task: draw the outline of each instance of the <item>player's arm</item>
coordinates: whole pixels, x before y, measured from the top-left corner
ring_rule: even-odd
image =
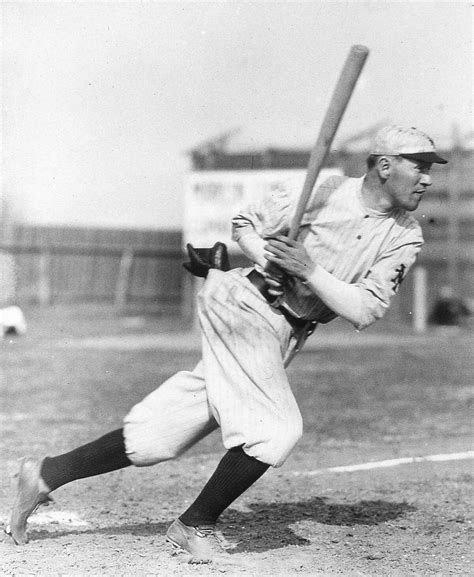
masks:
[[[237,242],[244,253],[254,262],[263,267],[267,262],[264,256],[265,239],[280,234],[287,234],[290,224],[291,215],[294,208],[294,186],[289,183],[281,183],[279,187],[269,192],[260,200],[251,204],[236,215],[232,220],[232,239]]]
[[[252,227],[244,229],[239,236],[238,243],[241,249],[250,261],[257,265],[258,270],[263,274],[269,287],[269,293],[276,297],[284,293],[284,286],[287,279],[287,275],[277,267],[273,267],[272,271],[265,270],[268,263],[265,247],[268,241],[260,237]]]
[[[289,274],[299,279],[315,293],[334,313],[350,322],[359,330],[363,329],[371,324],[377,319],[382,317],[388,308],[392,297],[397,291],[400,283],[415,260],[417,254],[421,247],[422,242],[406,242],[389,251],[380,258],[362,280],[356,283],[348,283],[340,280],[327,271],[311,258],[302,244],[296,241],[292,241],[282,235],[269,241],[265,247],[267,260],[276,264]]]
[[[325,270],[311,258],[302,243],[291,240],[283,236],[269,240],[265,247],[267,260],[276,264],[290,275],[299,279],[321,298],[326,305],[335,313],[355,325],[359,325],[361,314],[362,296],[358,286],[341,281]]]
[[[282,234],[286,236],[289,231],[291,219],[295,211],[299,190],[294,181],[288,180],[266,195],[260,202],[252,204],[237,215],[232,219],[232,240],[236,241],[244,253],[251,261],[264,268],[268,262],[265,256],[266,239]],[[314,214],[319,212],[326,203],[329,197],[347,178],[335,175],[328,178],[319,186],[309,201],[302,219],[302,226],[309,224],[314,220]]]
[[[253,227],[248,227],[240,229],[237,241],[241,250],[251,262],[258,265],[263,269],[267,262],[265,255],[265,246],[267,241],[262,238],[255,230]]]

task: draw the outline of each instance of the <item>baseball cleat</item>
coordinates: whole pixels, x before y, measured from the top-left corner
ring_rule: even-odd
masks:
[[[4,531],[9,534],[17,545],[22,545],[28,543],[28,538],[26,529],[28,517],[36,510],[39,505],[52,501],[48,494],[50,491],[42,479],[40,473],[42,461],[36,461],[32,459],[24,458],[21,462],[20,469],[18,475],[18,482],[17,495],[13,507],[9,524]]]
[[[228,561],[229,557],[216,530],[215,526],[207,526],[191,527],[187,526],[178,519],[172,523],[167,532],[166,537],[168,542],[172,544],[175,549],[190,554],[191,558],[190,562],[199,563],[209,563],[213,561],[223,560]]]

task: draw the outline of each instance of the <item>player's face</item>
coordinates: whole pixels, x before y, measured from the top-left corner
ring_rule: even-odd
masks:
[[[408,211],[412,211],[417,208],[423,195],[432,182],[430,174],[431,164],[423,161],[400,157],[393,157],[388,183],[393,208],[402,208]]]

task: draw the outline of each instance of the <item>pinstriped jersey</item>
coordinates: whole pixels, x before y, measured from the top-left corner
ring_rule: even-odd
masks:
[[[381,212],[365,207],[361,195],[364,178],[348,178],[335,176],[328,179],[314,192],[303,217],[297,239],[302,242],[311,257],[327,271],[340,280],[357,286],[360,290],[362,306],[362,320],[357,329],[364,328],[383,316],[406,274],[414,262],[423,242],[421,228],[415,218],[403,209],[394,209],[387,212]],[[287,234],[297,196],[286,190],[273,191],[269,197],[241,212],[233,220],[233,239],[237,241],[245,234],[256,233],[264,239],[280,234]],[[310,289],[297,279],[290,279],[285,286],[282,303],[294,316],[326,323],[337,316]]]

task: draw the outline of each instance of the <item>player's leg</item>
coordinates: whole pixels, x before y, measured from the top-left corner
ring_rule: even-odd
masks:
[[[80,479],[107,473],[132,465],[126,454],[122,427],[105,435],[91,442],[64,454],[53,457],[46,457],[43,461],[41,466],[40,475],[45,484],[52,491],[67,483]]]
[[[124,436],[127,456],[135,466],[147,466],[175,458],[218,427],[208,402],[207,394],[201,361],[192,372],[182,371],[173,376],[133,407],[124,420]]]
[[[126,455],[122,428],[107,434],[92,442],[79,447],[69,452],[53,457],[47,457],[42,460],[35,460],[27,458],[22,460],[18,476],[18,489],[9,524],[6,531],[14,540],[16,544],[23,544],[27,543],[26,525],[28,518],[39,505],[50,500],[49,494],[66,483],[79,479],[102,474],[126,467],[132,464]]]
[[[225,557],[227,553],[215,526],[219,517],[233,502],[256,482],[270,466],[247,455],[241,447],[235,447],[227,452],[218,465],[214,473],[194,502],[169,528],[167,532],[167,540],[177,547],[191,553],[195,561],[205,562],[218,560]]]
[[[55,457],[47,457],[41,461],[24,459],[20,468],[17,494],[7,531],[18,545],[27,543],[26,525],[28,518],[38,505],[49,500],[48,494],[68,482],[109,472],[132,465],[147,466],[176,457],[217,427],[209,408],[200,363],[193,372],[185,371],[176,374],[137,404],[124,419],[124,428],[113,431],[92,442]]]
[[[283,364],[284,343],[289,340],[290,330],[284,318],[272,312],[246,279],[236,287],[227,287],[223,275],[219,275],[216,289],[206,295],[209,279],[200,298],[200,316],[203,333],[203,356],[207,389],[209,402],[219,419],[224,444],[229,450],[218,465],[214,473],[195,501],[168,530],[167,536],[170,541],[191,553],[195,558],[205,561],[220,558],[224,553],[214,527],[219,516],[231,503],[253,485],[270,466],[278,466],[282,464],[301,435],[302,429],[301,416],[287,379]]]
[[[283,363],[292,332],[291,328],[284,316],[273,310],[249,281],[235,272],[225,274],[219,271],[211,271],[198,299],[200,319],[203,335],[203,362],[209,404],[218,417],[224,445],[228,449],[241,446],[246,454],[272,466],[279,466],[284,462],[302,433],[302,421],[300,412],[289,383]],[[238,278],[230,279],[231,274]]]

